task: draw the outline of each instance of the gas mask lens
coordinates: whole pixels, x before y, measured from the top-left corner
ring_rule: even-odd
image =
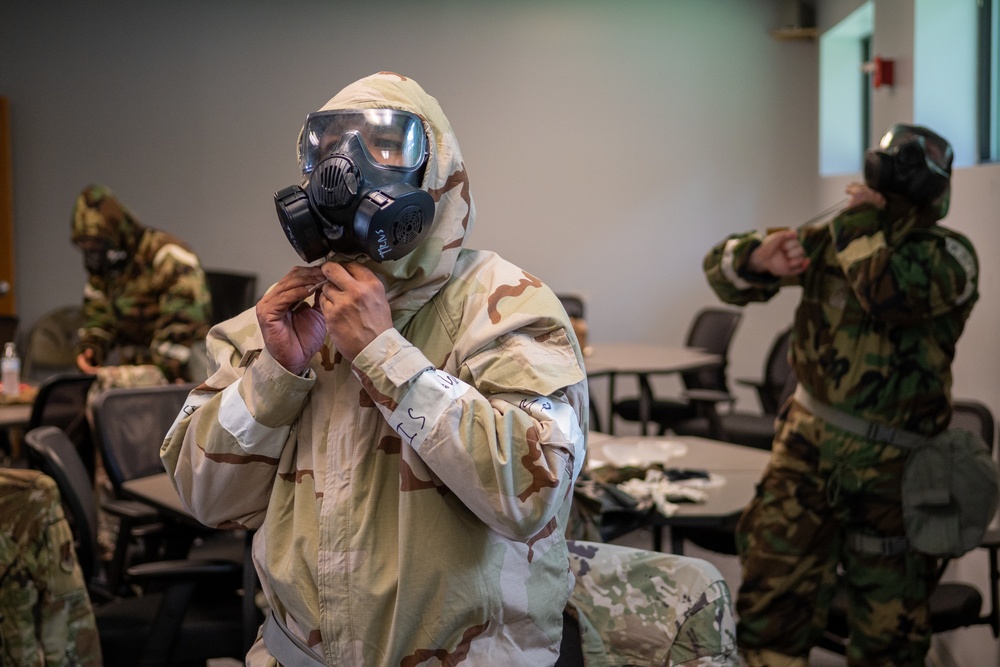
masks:
[[[351,132],[355,132],[361,137],[367,158],[375,165],[411,170],[422,165],[426,156],[426,138],[420,118],[413,113],[391,109],[365,109],[361,110],[340,110],[314,112],[307,117],[300,141],[299,160],[303,173],[311,173],[316,166],[340,141],[342,137]]]
[[[924,168],[943,177],[950,177],[952,154],[951,146],[943,139],[927,130],[922,133],[916,133],[900,127],[894,127],[881,138],[880,149],[889,153],[895,153],[897,162],[914,170]]]

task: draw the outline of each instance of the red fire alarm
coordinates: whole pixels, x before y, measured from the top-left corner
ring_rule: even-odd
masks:
[[[872,75],[872,86],[877,89],[883,85],[892,86],[894,82],[894,60],[890,59],[884,59],[879,56],[875,56],[872,61],[864,64],[862,70]]]

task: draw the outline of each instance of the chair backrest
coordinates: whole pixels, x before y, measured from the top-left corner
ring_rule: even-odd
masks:
[[[0,314],[0,348],[4,343],[16,341],[19,319],[17,316],[11,315]]]
[[[87,394],[95,379],[95,375],[80,373],[64,373],[51,376],[42,382],[33,403],[28,425],[28,430],[44,426],[55,426],[62,430],[75,446],[87,469],[92,477],[94,470],[94,450],[91,429],[87,416]]]
[[[73,529],[78,560],[83,571],[85,581],[91,581],[97,564],[97,506],[92,482],[74,444],[62,430],[54,426],[43,426],[29,430],[25,435],[24,439],[32,466],[53,478],[57,485],[64,504],[68,511],[68,518]]]
[[[728,391],[728,359],[731,342],[743,313],[734,309],[704,308],[697,313],[687,333],[686,345],[720,356],[722,363],[717,366],[681,374],[686,389],[707,389]]]
[[[215,270],[205,270],[206,279],[212,298],[212,325],[216,324],[235,316],[254,305],[256,301],[256,291],[257,275]]]
[[[116,493],[120,494],[121,486],[125,481],[164,472],[159,453],[164,437],[178,415],[188,394],[197,384],[189,383],[136,388],[120,388],[106,390],[95,398],[91,406],[95,432],[105,469]]]
[[[78,371],[75,360],[77,352],[78,332],[84,321],[82,305],[69,305],[57,308],[44,314],[33,323],[24,339],[24,376],[30,380],[39,381],[53,374]]]
[[[766,358],[764,370],[764,383],[759,392],[761,406],[763,414],[777,414],[783,402],[782,397],[789,376],[792,372],[788,357],[788,350],[792,329],[789,327],[778,334],[774,340]]]
[[[585,319],[585,304],[583,298],[577,295],[565,294],[557,294],[557,297],[560,301],[568,316],[572,318]]]

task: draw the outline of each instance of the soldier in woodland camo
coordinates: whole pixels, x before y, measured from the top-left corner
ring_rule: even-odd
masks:
[[[739,645],[749,665],[802,666],[824,626],[839,564],[850,587],[850,665],[923,666],[930,639],[926,600],[935,583],[935,559],[907,548],[902,517],[900,481],[908,450],[889,430],[896,429],[917,441],[945,430],[951,415],[951,366],[959,336],[978,297],[976,253],[966,237],[937,223],[948,209],[951,150],[947,142],[925,128],[894,125],[878,149],[866,154],[866,183],[848,186],[849,205],[830,222],[764,235],[754,232],[732,235],[710,251],[703,262],[708,281],[723,302],[741,305],[770,299],[785,285],[801,286],[801,299],[795,314],[790,357],[800,388],[779,415],[771,462],[737,529],[744,579],[737,600]],[[853,420],[866,426],[864,433],[844,426]]]
[[[199,259],[188,246],[170,234],[141,225],[107,188],[91,184],[77,198],[72,215],[72,242],[82,251],[89,278],[84,290],[84,324],[80,331],[78,366],[87,373],[107,363],[113,350],[116,354],[116,363],[129,365],[150,364],[157,366],[168,380],[194,380],[199,370],[192,363],[192,348],[203,343],[210,325],[211,297]]]

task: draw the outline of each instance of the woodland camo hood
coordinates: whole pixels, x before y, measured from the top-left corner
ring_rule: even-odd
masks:
[[[129,258],[135,254],[143,228],[132,213],[117,199],[107,187],[99,185],[89,185],[80,192],[74,205],[71,221],[71,239],[74,244],[87,237],[99,238],[108,242],[110,249],[127,252]]]

